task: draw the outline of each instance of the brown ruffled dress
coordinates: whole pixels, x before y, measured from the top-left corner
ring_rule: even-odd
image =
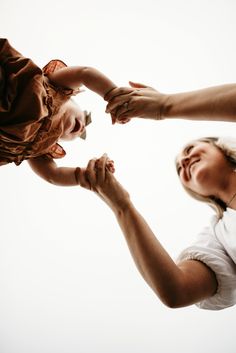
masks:
[[[23,160],[43,155],[52,157],[52,153],[55,149],[58,140],[62,133],[62,127],[60,123],[60,119],[54,119],[58,116],[60,108],[71,96],[77,94],[80,90],[65,89],[60,87],[56,87],[49,83],[47,76],[50,73],[67,66],[61,60],[52,60],[41,70],[32,60],[24,57],[11,46],[7,39],[0,39],[0,165],[2,165],[13,162],[18,166]],[[63,157],[65,153],[62,147],[58,157]]]

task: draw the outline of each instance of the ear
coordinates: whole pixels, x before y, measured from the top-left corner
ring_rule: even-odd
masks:
[[[63,158],[66,154],[65,150],[57,143],[52,146],[51,147],[47,154],[47,155],[51,156],[54,160],[55,159]]]

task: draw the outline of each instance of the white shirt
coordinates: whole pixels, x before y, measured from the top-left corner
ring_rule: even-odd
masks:
[[[215,310],[219,310],[236,304],[236,211],[228,207],[220,221],[215,216],[212,218],[210,226],[206,227],[197,237],[196,241],[190,246],[181,252],[178,258],[178,262],[180,261],[192,259],[201,261],[213,270],[216,276],[218,284],[217,292],[211,297],[197,303],[197,306],[203,309]]]

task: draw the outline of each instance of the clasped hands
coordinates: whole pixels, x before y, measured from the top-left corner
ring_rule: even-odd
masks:
[[[114,169],[114,161],[110,160],[107,154],[103,154],[100,158],[91,159],[88,163],[86,168],[77,168],[77,176],[78,184],[82,187],[89,190],[93,191],[105,202],[115,211],[118,211],[125,208],[126,205],[129,201],[129,194],[116,179],[114,176],[115,167]]]
[[[157,91],[153,88],[139,83],[129,82],[131,87],[118,87],[114,88],[106,94],[104,98],[108,103],[106,108],[106,112],[111,114],[112,122],[113,124],[118,123],[123,124],[128,122],[131,118],[136,117],[146,118],[158,120],[162,119],[163,109],[167,96]],[[85,188],[93,191],[99,195],[113,210],[123,208],[129,198],[129,194],[115,178],[113,174],[115,170],[113,161],[105,154],[103,156],[97,159],[95,158],[90,160],[86,168],[78,168],[77,176],[78,184]]]
[[[129,83],[131,87],[118,87],[113,89],[106,94],[104,98],[108,103],[106,108],[106,112],[111,114],[112,122],[113,124],[118,123],[122,124],[127,123],[130,119],[134,117],[147,118],[157,120],[161,120],[163,117],[164,106],[167,99],[166,95],[159,92],[153,88],[139,83],[135,83],[130,81]]]

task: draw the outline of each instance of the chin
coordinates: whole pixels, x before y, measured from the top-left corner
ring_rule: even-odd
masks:
[[[75,139],[76,139],[77,136],[63,136],[65,137],[61,137],[60,140],[65,141],[71,141]]]

